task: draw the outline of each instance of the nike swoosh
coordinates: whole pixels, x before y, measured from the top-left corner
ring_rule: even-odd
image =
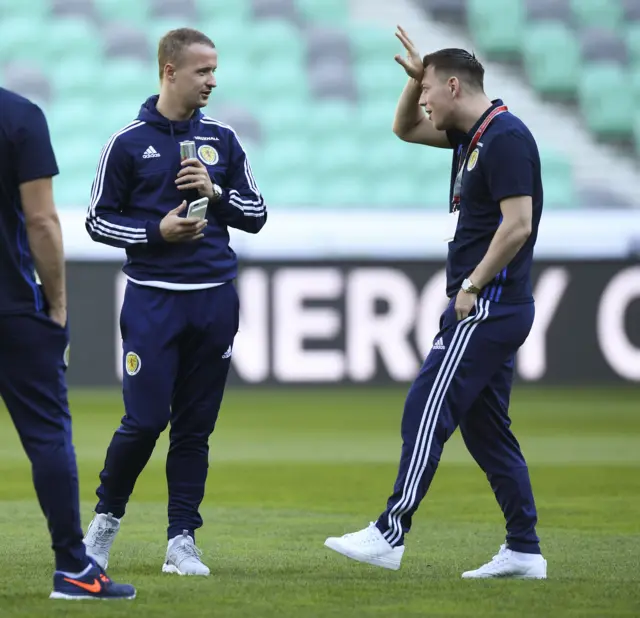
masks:
[[[102,588],[100,582],[95,578],[92,584],[86,583],[76,580],[65,577],[64,580],[81,588],[87,591],[92,593],[96,593],[100,592]]]

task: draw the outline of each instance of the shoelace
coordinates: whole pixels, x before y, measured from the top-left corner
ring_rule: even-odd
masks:
[[[499,566],[503,564],[509,560],[507,552],[505,548],[502,546],[498,554],[494,555],[491,561],[483,567],[488,569]]]
[[[94,538],[94,544],[100,549],[106,551],[110,550],[111,539],[115,534],[115,530],[110,527],[103,527],[96,531]]]
[[[495,565],[500,565],[506,562],[508,562],[508,557],[504,555],[496,555],[492,560],[490,564]]]
[[[378,535],[374,532],[375,524],[371,523],[366,529],[356,532],[345,535],[345,538],[352,538],[356,536],[360,536],[363,543],[370,543],[378,540]]]
[[[195,559],[200,561],[200,556],[202,556],[203,551],[196,547],[194,543],[190,542],[185,542],[177,545],[173,550],[179,562],[181,562],[186,559]]]

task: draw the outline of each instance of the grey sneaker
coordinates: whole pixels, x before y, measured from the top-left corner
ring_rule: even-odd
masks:
[[[185,529],[182,535],[175,537],[168,542],[166,557],[162,569],[164,573],[176,573],[180,575],[193,575],[208,576],[210,572],[209,568],[201,561],[200,557],[203,553],[196,546],[192,538]]]
[[[97,562],[102,569],[106,570],[108,564],[110,549],[120,528],[120,520],[116,518],[110,513],[106,514],[96,514],[89,525],[87,532],[83,541],[86,547],[86,553]]]

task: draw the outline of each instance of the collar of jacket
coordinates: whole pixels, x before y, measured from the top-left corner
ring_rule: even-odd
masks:
[[[185,134],[193,132],[204,115],[200,110],[196,110],[190,119],[183,121],[171,121],[158,112],[156,105],[160,95],[152,95],[141,106],[138,119],[144,122],[172,135],[177,134]]]

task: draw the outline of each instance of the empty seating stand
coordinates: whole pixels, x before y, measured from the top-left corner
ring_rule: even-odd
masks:
[[[134,119],[146,97],[159,91],[157,47],[160,37],[173,28],[192,25],[211,36],[219,52],[218,88],[205,112],[234,127],[248,152],[256,179],[271,203],[282,207],[407,208],[443,210],[447,208],[451,152],[405,144],[390,132],[396,104],[407,77],[392,58],[403,50],[394,36],[395,25],[385,30],[352,20],[347,0],[15,0],[0,3],[0,83],[32,98],[46,111],[61,172],[54,185],[59,206],[85,208],[101,148],[109,136]],[[589,66],[614,86],[640,61],[640,3],[630,0],[416,0],[420,6],[438,16],[469,28],[482,55],[519,60],[533,85],[544,94],[568,97],[595,107],[584,121],[599,135],[628,133],[640,142],[640,121],[625,100],[603,116],[596,111],[610,93],[588,87]],[[544,151],[547,200],[550,208],[575,208],[575,189],[568,160],[546,145]],[[640,95],[640,70],[630,82],[636,98]]]

